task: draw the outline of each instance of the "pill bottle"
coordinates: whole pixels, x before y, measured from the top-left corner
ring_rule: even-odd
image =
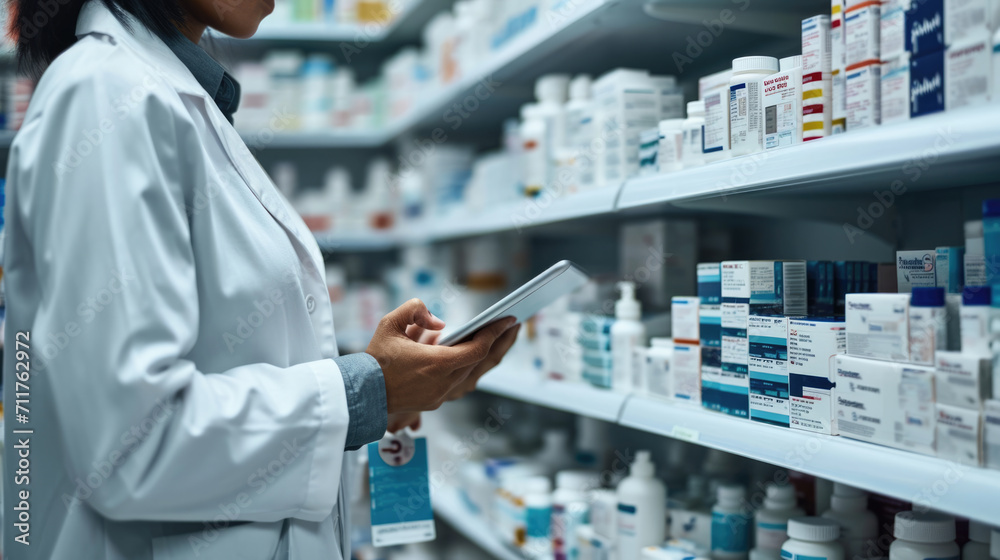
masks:
[[[646,394],[665,399],[673,397],[672,365],[674,350],[673,340],[669,338],[651,338],[650,345],[646,353]]]
[[[990,560],[990,548],[991,528],[986,524],[972,520],[969,521],[969,540],[964,546],[962,550],[962,560]]]
[[[712,510],[711,545],[711,555],[714,560],[748,560],[751,520],[744,510],[745,488],[741,485],[731,485],[727,484],[717,487],[717,501]]]
[[[564,470],[556,474],[556,489],[552,495],[552,509],[551,532],[553,555],[556,560],[566,560],[569,556],[569,550],[573,541],[572,537],[578,525],[589,523],[589,513],[590,509],[587,494],[591,490],[600,486],[599,473],[582,470]]]
[[[991,295],[991,288],[987,286],[965,286],[962,295],[962,301],[960,311],[960,333],[961,341],[960,348],[961,352],[986,358],[991,356],[989,326]]]
[[[655,467],[648,450],[641,450],[636,453],[636,457],[629,470],[629,476],[618,485],[617,494],[618,501],[617,510],[617,546],[619,559],[638,558],[644,547],[662,544],[666,537],[666,525],[667,513],[666,502],[667,490],[665,486],[655,475]]]
[[[524,548],[525,555],[529,558],[536,558],[540,559],[550,557],[552,552],[551,534],[552,496],[547,492],[536,492],[527,495],[524,500],[525,508],[525,518],[526,540]]]
[[[789,539],[781,546],[781,556],[783,560],[844,560],[844,549],[838,540],[840,533],[840,526],[836,521],[820,517],[798,517],[788,520],[788,533]]]
[[[683,168],[682,157],[685,119],[668,119],[659,122],[659,138],[657,162],[658,172],[663,173],[677,171]]]
[[[779,62],[780,72],[763,78],[763,100],[762,109],[764,117],[763,144],[765,150],[790,146],[802,142],[803,117],[802,108],[802,56],[783,57]]]
[[[732,68],[733,74],[729,83],[730,129],[730,143],[733,157],[763,151],[764,116],[763,112],[762,79],[779,71],[779,62],[775,57],[759,56],[749,56],[734,59]]]
[[[909,331],[910,361],[917,364],[931,366],[935,366],[936,350],[947,350],[947,317],[944,287],[914,287],[912,291],[909,320]]]
[[[797,507],[795,488],[789,484],[781,486],[771,483],[767,488],[763,508],[758,510],[755,515],[755,548],[761,550],[778,552],[788,537],[787,530],[788,520],[794,517],[800,517],[805,515],[804,511]]]
[[[936,512],[903,511],[896,514],[894,528],[895,541],[890,546],[889,560],[958,560],[960,552],[955,540],[955,521],[952,517]]]
[[[705,124],[705,103],[699,100],[687,103],[687,118],[683,123],[683,138],[682,161],[684,167],[698,167],[705,163],[703,151],[703,131]]]
[[[879,535],[878,522],[876,515],[867,509],[868,497],[866,492],[848,485],[840,483],[834,483],[830,509],[823,513],[822,517],[834,520],[840,525],[840,541],[844,547],[847,558],[866,557],[865,551],[870,543],[875,542]]]

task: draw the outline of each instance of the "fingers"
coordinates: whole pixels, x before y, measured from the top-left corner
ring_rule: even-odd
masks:
[[[422,301],[415,298],[408,301],[387,315],[383,319],[383,323],[390,327],[395,332],[401,334],[406,334],[407,327],[412,324],[415,324],[426,329],[435,330],[440,330],[444,328],[445,323],[431,314]]]
[[[471,390],[475,389],[475,385],[483,375],[498,365],[509,350],[516,341],[520,329],[520,325],[516,325],[515,327],[508,330],[501,335],[492,346],[487,357],[475,367],[469,377],[472,384]]]
[[[441,331],[433,331],[425,330],[419,342],[422,344],[431,345],[436,345],[441,336]]]
[[[486,358],[495,341],[506,331],[516,324],[516,319],[512,317],[507,317],[498,320],[477,331],[471,340],[451,347],[454,369],[464,366],[474,365]],[[445,350],[445,347],[436,347]]]
[[[415,324],[411,324],[406,327],[405,333],[407,337],[416,342],[421,342],[421,339],[427,331],[422,327]]]

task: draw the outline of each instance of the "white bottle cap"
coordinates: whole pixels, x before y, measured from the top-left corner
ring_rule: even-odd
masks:
[[[896,538],[918,543],[943,543],[955,540],[956,533],[954,517],[935,512],[904,511],[896,514],[893,534]]]
[[[545,494],[551,492],[551,483],[547,476],[531,476],[523,480],[521,487],[524,495],[537,494]]]
[[[650,347],[673,348],[673,339],[667,338],[654,337],[650,341]]]
[[[786,57],[779,60],[779,67],[782,72],[791,70],[795,68],[802,68],[802,55],[793,55],[795,56]]]
[[[587,100],[591,98],[592,77],[588,75],[578,75],[570,82],[569,89],[570,100]]]
[[[724,508],[732,508],[739,507],[745,495],[745,488],[741,485],[720,485],[717,490],[717,499],[718,505]]]
[[[806,541],[815,542],[825,542],[834,541],[838,539],[840,535],[840,526],[836,521],[820,517],[800,517],[789,519],[787,529],[789,538]]]
[[[639,320],[641,316],[641,305],[636,299],[635,290],[636,288],[633,282],[626,281],[618,282],[618,286],[621,291],[621,296],[615,305],[615,317],[619,320]]]
[[[661,134],[668,132],[675,131],[679,131],[683,130],[683,125],[684,119],[668,119],[660,121],[659,125],[659,129]]]
[[[552,503],[551,496],[547,493],[530,493],[525,496],[524,500],[526,508],[539,509],[551,507]]]
[[[567,99],[570,76],[563,74],[551,74],[542,76],[537,80],[535,88],[535,94],[538,101],[542,102],[564,104]]]
[[[969,540],[980,543],[989,544],[990,542],[991,527],[978,521],[970,520],[969,525]]]
[[[788,484],[784,485],[768,484],[764,504],[765,508],[770,509],[790,509],[796,507],[796,497],[795,488]]]
[[[687,103],[687,110],[688,118],[691,118],[695,116],[705,116],[705,104],[703,100],[695,100]]]
[[[655,466],[651,460],[651,453],[647,450],[637,451],[635,459],[631,465],[629,472],[630,476],[642,478],[652,478],[655,472]]]
[[[732,70],[734,74],[753,72],[777,72],[779,69],[779,63],[777,58],[766,56],[749,56],[733,59]]]
[[[556,473],[556,488],[561,489],[583,492],[591,490],[600,487],[600,474],[591,471],[577,470],[567,470]]]

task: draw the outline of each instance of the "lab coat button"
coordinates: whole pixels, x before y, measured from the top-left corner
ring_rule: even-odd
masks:
[[[316,299],[312,294],[308,294],[305,299],[306,308],[309,313],[312,314],[316,308]]]

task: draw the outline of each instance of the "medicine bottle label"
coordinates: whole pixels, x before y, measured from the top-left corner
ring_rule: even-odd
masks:
[[[638,509],[635,505],[619,503],[617,507],[617,514],[618,528],[617,535],[620,542],[619,547],[620,550],[641,550],[641,543],[638,542]]]
[[[552,517],[552,510],[549,506],[545,508],[526,508],[526,530],[528,538],[539,538],[544,539],[549,538],[550,530],[550,521]]]
[[[795,554],[782,549],[781,552],[781,556],[782,560],[830,560],[826,557],[822,556],[815,556],[799,554]]]
[[[712,512],[711,550],[718,551],[738,553],[749,551],[749,521],[745,516],[737,514],[728,514],[717,512]]]
[[[760,549],[773,550],[779,550],[784,542],[788,540],[787,533],[787,523],[766,523],[758,521],[756,524],[757,529],[756,534],[756,547]]]
[[[730,87],[730,115],[731,145],[734,150],[745,145],[749,140],[749,136],[750,132],[749,127],[750,122],[749,113],[748,84],[739,84]]]

